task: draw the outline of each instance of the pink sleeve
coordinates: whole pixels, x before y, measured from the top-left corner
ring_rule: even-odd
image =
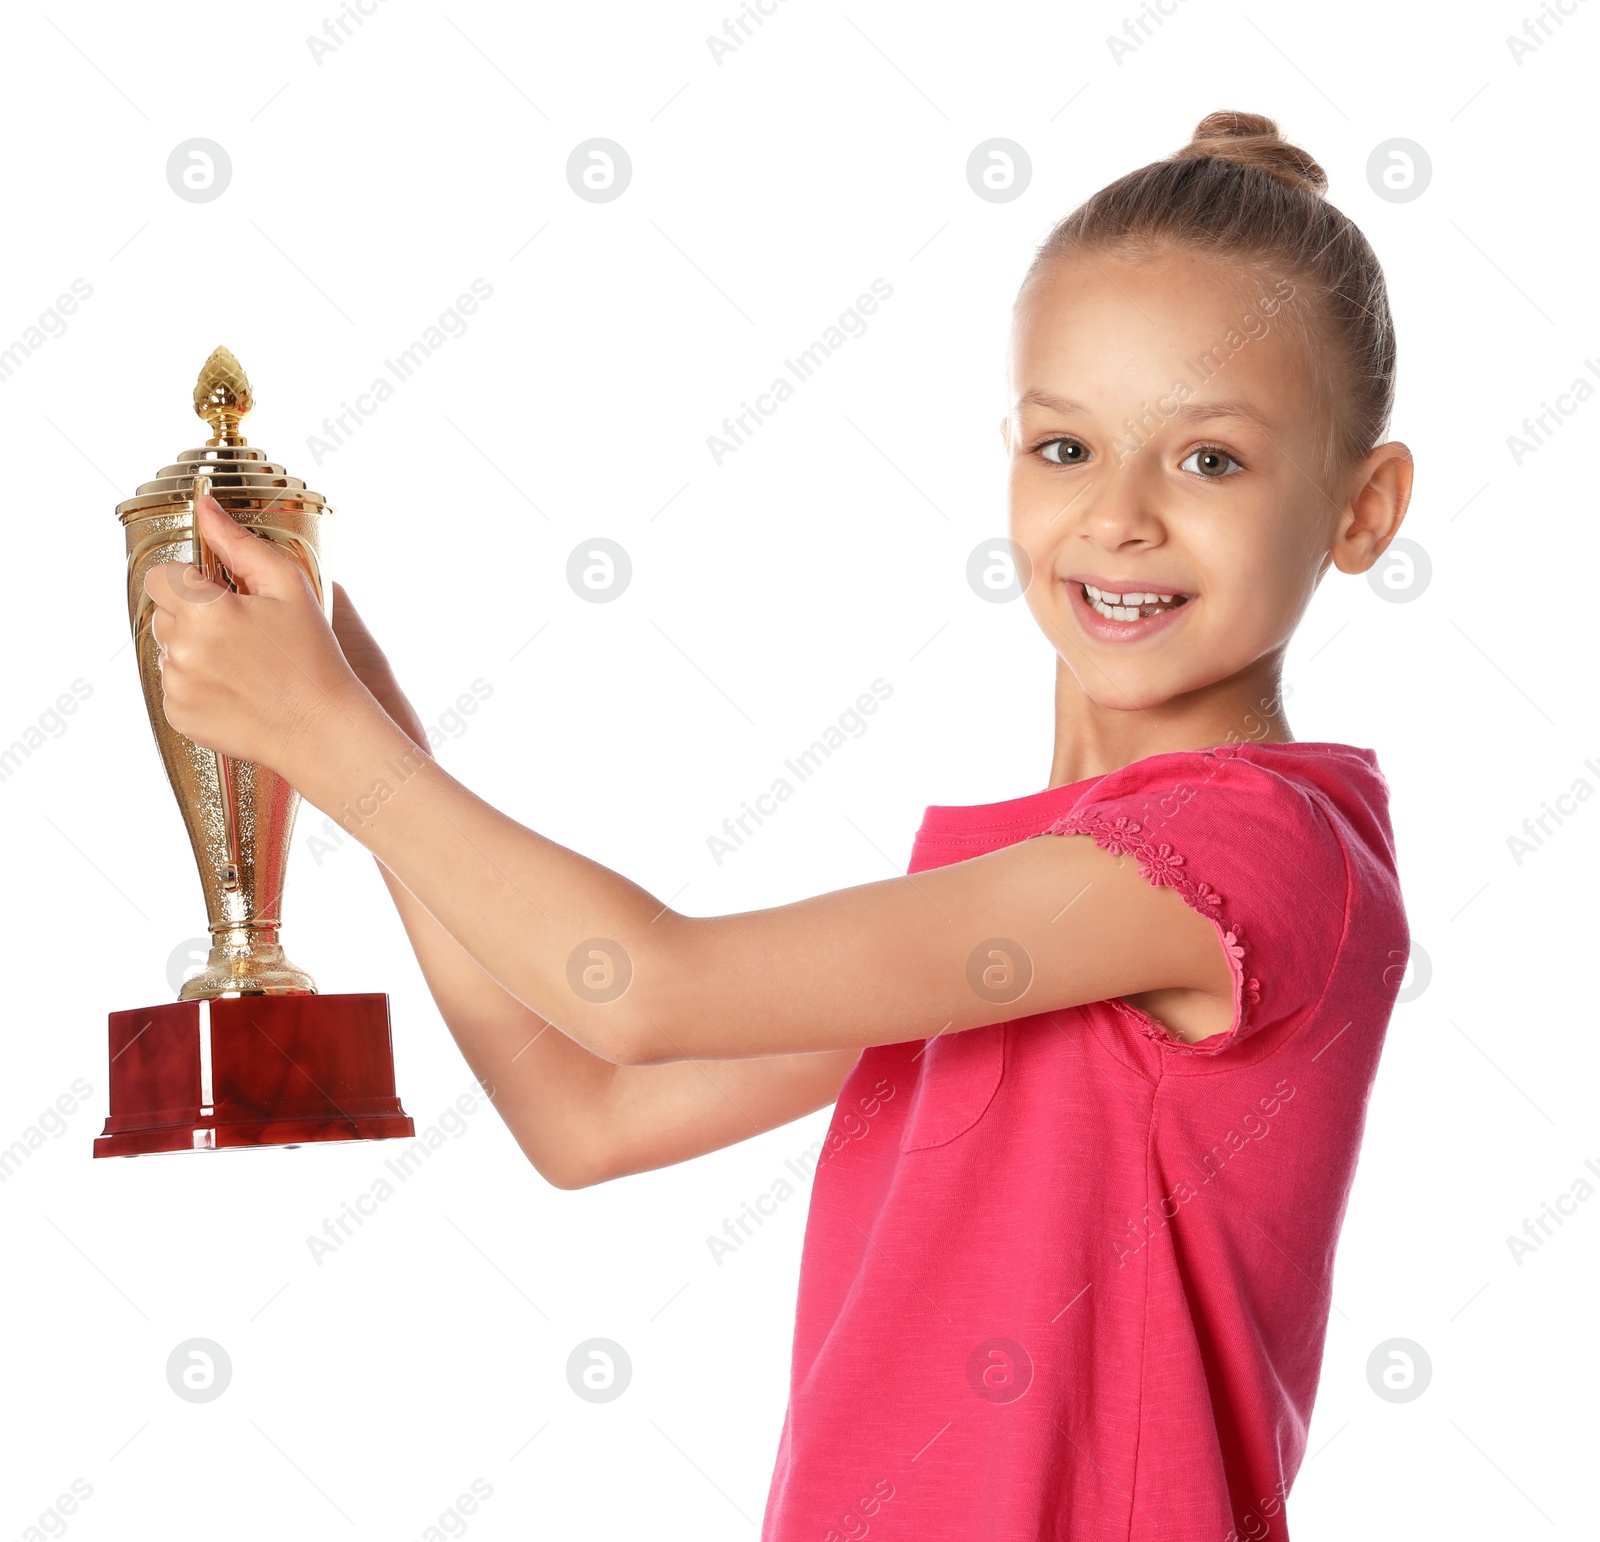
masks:
[[[1342,844],[1316,795],[1304,786],[1222,747],[1215,750],[1156,754],[1103,776],[1047,833],[1085,833],[1110,852],[1130,854],[1151,884],[1175,888],[1192,908],[1213,921],[1234,977],[1234,1017],[1229,1029],[1190,1045],[1163,1030],[1151,1036],[1168,1049],[1189,1054],[1216,1054],[1269,1027],[1304,1018],[1318,1004],[1331,977],[1348,918],[1348,870]]]

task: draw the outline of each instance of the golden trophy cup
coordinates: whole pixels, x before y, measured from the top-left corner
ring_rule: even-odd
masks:
[[[220,583],[232,583],[197,527],[196,501],[208,491],[231,517],[278,545],[301,565],[331,621],[332,592],[324,577],[324,524],[331,512],[324,499],[248,443],[239,426],[253,405],[249,381],[232,353],[219,346],[205,362],[194,390],[194,409],[212,430],[204,446],[186,451],[116,509],[126,534],[128,606],[138,670],[150,723],[189,837],[206,901],[211,947],[203,972],[183,982],[177,1001],[109,1014],[110,1110],[104,1131],[94,1142],[94,1156],[412,1136],[415,1131],[396,1094],[386,994],[321,995],[308,974],[286,958],[280,938],[284,881],[299,795],[276,771],[200,747],[167,724],[145,575],[157,563],[188,560]]]

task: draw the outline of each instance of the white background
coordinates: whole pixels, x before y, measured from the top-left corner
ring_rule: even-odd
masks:
[[[7,657],[0,742],[20,737],[79,679],[89,699],[2,784],[7,1009],[0,1145],[19,1138],[82,1076],[93,1093],[0,1187],[5,1238],[0,1537],[21,1537],[77,1478],[93,1492],[63,1523],[71,1536],[419,1537],[479,1478],[494,1492],[464,1523],[470,1536],[754,1538],[783,1417],[805,1192],[718,1267],[705,1240],[823,1134],[826,1112],[686,1165],[571,1194],[549,1188],[487,1107],[320,1267],[305,1240],[382,1172],[379,1144],[91,1162],[106,1103],[106,1012],[168,1000],[167,958],[205,925],[199,885],[136,689],[115,504],[202,435],[187,400],[198,365],[221,342],[242,359],[259,397],[246,433],[334,504],[333,560],[430,723],[478,679],[493,691],[442,760],[498,806],[696,914],[756,908],[902,871],[924,805],[1010,798],[1046,785],[1053,658],[1022,604],[985,604],[965,582],[968,553],[1005,531],[1000,420],[1008,306],[1034,247],[1055,220],[1111,178],[1177,149],[1210,109],[1262,111],[1315,156],[1386,265],[1400,337],[1396,432],[1416,453],[1416,498],[1403,532],[1428,552],[1432,582],[1406,604],[1331,574],[1288,655],[1294,733],[1376,748],[1389,781],[1411,925],[1432,977],[1394,1016],[1341,1244],[1322,1385],[1290,1513],[1296,1538],[1588,1535],[1599,1198],[1518,1265],[1505,1239],[1598,1164],[1592,896],[1600,812],[1590,799],[1519,865],[1506,839],[1579,779],[1600,787],[1592,670],[1595,404],[1516,465],[1506,439],[1600,354],[1593,274],[1591,93],[1600,15],[1583,6],[1519,65],[1506,43],[1525,7],[1180,5],[1118,64],[1105,41],[1133,12],[1117,4],[956,8],[788,1],[720,65],[706,43],[728,13],[708,5],[425,8],[387,0],[319,64],[322,7],[52,6],[5,17],[3,347],[80,278],[93,295],[0,386]],[[313,854],[314,810],[296,833],[285,941],[323,990],[389,992],[400,1091],[421,1130],[471,1084],[362,850]],[[720,867],[706,839],[881,675],[894,692],[860,737]],[[705,440],[879,277],[894,295],[743,448],[717,466]],[[308,440],[478,278],[493,297],[332,455]],[[587,604],[565,582],[568,553],[599,534],[628,549],[635,577],[619,601]],[[580,1401],[564,1375],[570,1349],[596,1335],[626,1346],[634,1380],[614,1403]],[[1028,148],[1033,181],[1012,203],[983,202],[965,182],[969,151],[999,135]],[[598,135],[627,148],[634,179],[612,203],[581,201],[564,176],[571,148]],[[214,1403],[180,1401],[164,1376],[169,1351],[196,1336],[226,1347],[234,1379]],[[168,153],[195,136],[226,147],[233,179],[214,202],[187,203],[166,182]],[[1434,173],[1423,197],[1395,204],[1368,186],[1368,154],[1397,135],[1424,145]],[[1393,1336],[1425,1346],[1433,1381],[1409,1404],[1374,1395],[1366,1358]]]

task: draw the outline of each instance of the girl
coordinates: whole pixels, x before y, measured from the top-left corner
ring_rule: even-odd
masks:
[[[836,1103],[804,1237],[789,1403],[762,1533],[769,1542],[879,1537],[1217,1542],[1286,1532],[1282,1505],[1302,1458],[1321,1362],[1334,1254],[1380,1048],[1409,951],[1383,777],[1372,749],[1291,739],[1278,683],[1287,643],[1326,571],[1366,572],[1398,530],[1412,490],[1409,450],[1387,441],[1396,356],[1384,280],[1367,240],[1321,196],[1326,176],[1265,117],[1218,112],[1173,156],[1114,181],[1061,222],[1038,252],[1015,304],[1006,443],[1012,534],[1028,605],[1056,654],[1055,750],[1047,788],[992,804],[928,807],[905,875],[758,912],[695,918],[495,810],[432,762],[423,727],[341,589],[331,631],[299,567],[208,504],[198,514],[238,591],[174,562],[150,574],[169,722],[201,745],[273,766],[374,852],[445,1021],[527,1156],[554,1185],[569,1189],[684,1160]]]

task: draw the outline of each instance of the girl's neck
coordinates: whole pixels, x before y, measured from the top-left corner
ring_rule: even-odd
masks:
[[[1293,743],[1275,665],[1153,707],[1122,710],[1106,708],[1089,699],[1065,665],[1057,659],[1056,730],[1049,784],[1053,788],[1101,775],[1150,756],[1173,751],[1201,750],[1229,743]]]

